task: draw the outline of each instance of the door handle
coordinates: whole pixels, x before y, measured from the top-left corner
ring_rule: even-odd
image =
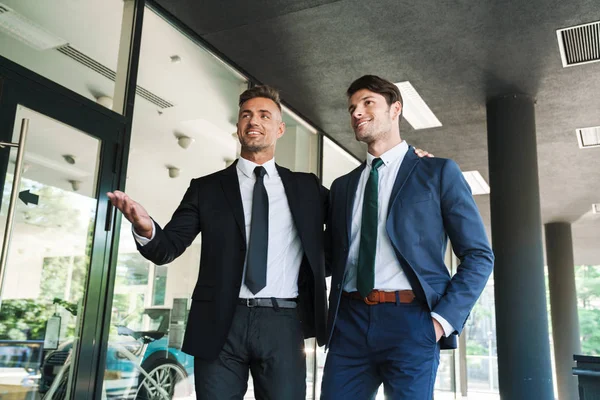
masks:
[[[15,163],[15,168],[13,177],[12,188],[6,219],[5,229],[0,258],[0,293],[2,293],[5,269],[8,255],[8,250],[10,243],[12,232],[16,205],[19,192],[19,187],[22,171],[23,158],[29,125],[29,119],[23,117],[21,124],[20,134],[18,143],[4,142],[0,142],[0,147],[12,147],[17,148],[17,155]],[[0,298],[0,305],[1,303],[1,296]]]

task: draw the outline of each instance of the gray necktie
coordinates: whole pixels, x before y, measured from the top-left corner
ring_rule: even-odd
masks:
[[[268,196],[264,184],[264,176],[266,173],[265,167],[257,166],[254,171],[256,177],[256,181],[254,186],[251,219],[249,243],[247,258],[247,266],[245,278],[245,283],[252,293],[256,294],[266,286],[267,253],[268,247],[268,219],[269,209]]]

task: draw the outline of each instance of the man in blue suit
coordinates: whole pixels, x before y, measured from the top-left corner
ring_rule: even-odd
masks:
[[[471,310],[484,288],[493,267],[493,255],[480,216],[469,187],[456,163],[449,159],[416,157],[411,146],[401,139],[399,127],[403,103],[398,88],[392,83],[376,76],[366,75],[353,82],[347,92],[352,127],[358,140],[368,145],[367,161],[350,173],[337,179],[331,186],[327,236],[332,277],[328,323],[328,353],[323,376],[322,400],[342,399],[365,400],[374,398],[379,386],[383,383],[386,399],[401,400],[431,400],[439,359],[440,348],[456,348],[456,335],[460,333]],[[461,263],[452,278],[443,260],[448,237]]]

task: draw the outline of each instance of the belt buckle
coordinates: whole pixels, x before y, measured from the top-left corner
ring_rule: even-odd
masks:
[[[365,297],[364,296],[363,301],[368,305],[375,305],[380,303],[377,301],[373,301],[369,299],[369,296]],[[369,295],[373,293],[372,291]]]
[[[257,303],[255,299],[253,298],[248,298],[247,297],[246,302],[247,307],[252,308],[256,307],[257,305]]]

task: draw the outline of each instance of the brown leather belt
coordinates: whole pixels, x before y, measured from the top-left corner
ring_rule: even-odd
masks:
[[[375,289],[371,291],[367,297],[363,298],[358,291],[350,292],[342,291],[343,296],[353,299],[365,301],[364,302],[369,305],[373,305],[383,303],[394,303],[398,300],[399,303],[410,303],[416,298],[412,290],[404,290],[392,292],[380,291]]]

